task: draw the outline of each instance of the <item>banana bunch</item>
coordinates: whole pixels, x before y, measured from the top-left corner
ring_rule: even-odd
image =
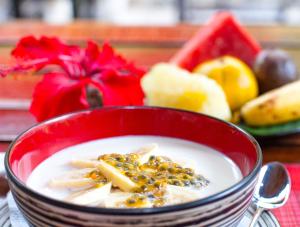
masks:
[[[265,93],[257,98],[250,101],[243,106],[241,110],[241,114],[243,119],[247,125],[256,126],[262,126],[273,125],[287,122],[295,120],[300,119],[300,80],[291,83]]]

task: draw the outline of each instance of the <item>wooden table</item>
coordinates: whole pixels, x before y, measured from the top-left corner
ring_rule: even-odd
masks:
[[[106,40],[110,40],[113,45],[123,54],[129,59],[133,60],[139,65],[148,67],[155,63],[168,60],[181,46],[184,42],[192,36],[199,27],[194,25],[179,25],[172,27],[122,27],[89,21],[78,21],[65,26],[53,26],[34,21],[16,21],[0,25],[0,63],[9,63],[9,54],[12,48],[21,36],[32,34],[37,35],[57,36],[69,42],[84,45],[86,39],[92,39],[99,42]],[[264,47],[276,47],[285,49],[294,59],[298,66],[300,66],[300,29],[296,27],[272,26],[252,26],[247,28],[251,34],[258,39]],[[290,163],[295,162],[300,162],[300,136],[296,135],[280,139],[275,139],[268,141],[261,141],[265,162],[274,161],[278,161]],[[19,76],[17,77],[9,77],[0,79],[0,98],[13,99],[30,99],[34,87],[41,77],[37,76]],[[20,132],[24,130],[35,122],[32,116],[25,110],[0,110],[0,138],[6,135],[12,135]],[[10,142],[0,142],[0,151],[6,150]]]

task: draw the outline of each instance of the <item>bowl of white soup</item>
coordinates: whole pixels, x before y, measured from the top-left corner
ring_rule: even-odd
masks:
[[[32,226],[91,226],[95,227],[130,226],[230,226],[237,225],[250,205],[254,188],[262,162],[261,149],[253,138],[232,124],[204,115],[190,112],[164,108],[148,107],[109,107],[73,113],[49,120],[32,127],[17,138],[11,145],[6,155],[5,165],[12,194],[25,218]]]

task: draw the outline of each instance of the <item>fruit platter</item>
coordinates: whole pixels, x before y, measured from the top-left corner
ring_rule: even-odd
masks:
[[[219,109],[211,110],[210,114],[214,115],[237,124],[245,130],[256,137],[268,137],[288,135],[299,131],[299,115],[297,114],[299,107],[296,100],[300,100],[300,94],[297,94],[300,87],[295,64],[289,55],[281,49],[263,49],[257,41],[247,33],[247,32],[231,14],[227,13],[219,13],[212,18],[205,28],[201,29],[192,39],[187,42],[184,46],[169,62],[187,70],[194,75],[201,75],[213,80],[221,87],[225,95],[226,102],[222,104],[221,97],[217,98],[216,95],[211,95],[216,105]],[[191,99],[196,100],[196,97]]]
[[[87,41],[86,47],[67,44],[56,37],[40,36],[42,37],[26,36],[21,38],[11,53],[13,61],[0,69],[0,74],[4,77],[12,74],[33,75],[38,74],[42,78],[33,89],[30,111],[38,122],[67,113],[90,108],[98,108],[104,106],[139,105],[155,106],[173,108],[206,114],[237,125],[257,138],[266,138],[290,135],[300,132],[300,81],[298,81],[297,68],[291,56],[286,52],[276,47],[265,49],[261,45],[233,15],[227,12],[221,12],[216,14],[175,52],[169,59],[144,67],[128,60],[126,55],[122,55],[116,51],[108,39],[103,44],[92,41]]]

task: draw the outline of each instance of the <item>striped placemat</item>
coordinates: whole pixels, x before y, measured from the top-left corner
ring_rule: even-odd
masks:
[[[6,198],[0,198],[0,226],[3,227],[12,227],[10,220],[9,211],[9,209]]]

